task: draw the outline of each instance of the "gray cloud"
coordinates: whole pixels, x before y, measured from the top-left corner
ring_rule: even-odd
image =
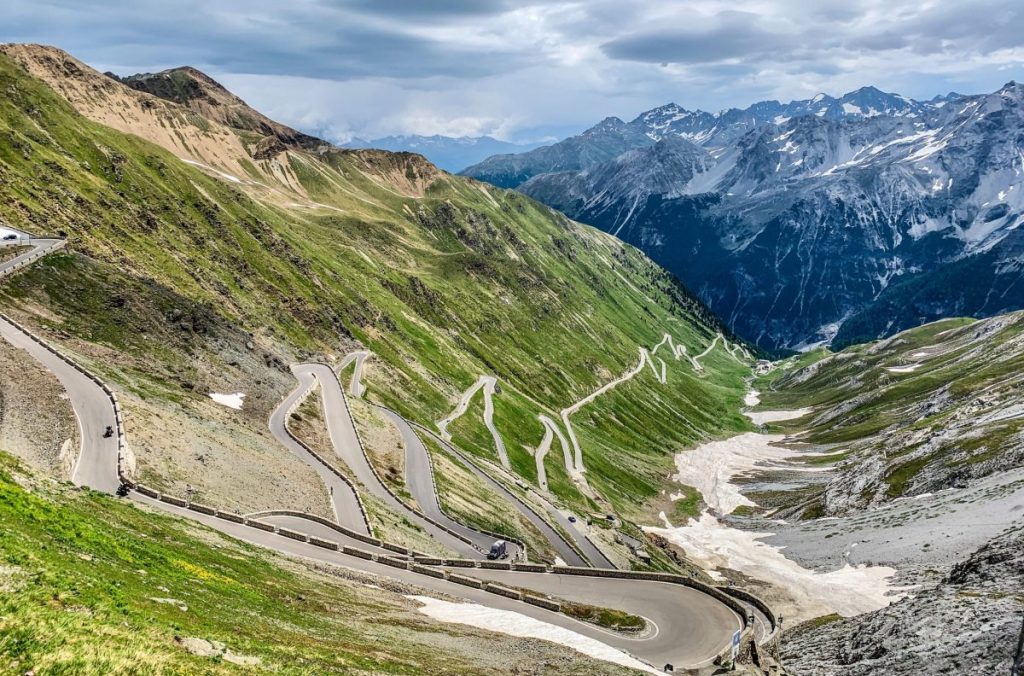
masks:
[[[866,84],[925,98],[939,92],[992,90],[1008,79],[1024,77],[1024,11],[1019,0],[945,0],[936,4],[877,0],[665,0],[375,0],[177,0],[169,10],[167,0],[5,0],[0,40],[54,43],[95,66],[124,73],[189,64],[211,72],[251,102],[288,123],[333,133],[337,138],[405,133],[491,134],[519,138],[584,127],[608,114],[628,118],[645,109],[674,99],[683,106],[713,109],[744,105],[761,98],[797,99],[820,91],[839,94]]]
[[[758,17],[754,14],[735,12],[722,12],[709,22],[700,22],[669,29],[658,29],[637,33],[612,40],[602,45],[602,50],[611,58],[656,63],[707,63],[737,58],[750,58],[777,51],[785,46],[785,36],[766,30],[758,25]]]

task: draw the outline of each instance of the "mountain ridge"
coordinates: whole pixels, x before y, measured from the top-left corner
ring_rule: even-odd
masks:
[[[528,151],[540,146],[540,143],[516,143],[497,139],[490,136],[467,136],[455,137],[436,134],[427,136],[411,134],[409,135],[392,135],[368,140],[356,138],[340,145],[346,148],[369,148],[386,150],[415,152],[423,155],[437,166],[453,173],[457,173],[493,155],[500,154],[511,154]]]
[[[684,110],[672,104],[650,111],[623,125],[645,137],[611,159],[569,170],[537,164],[539,150],[516,159],[521,174],[536,173],[517,188],[564,212],[634,243],[676,273],[743,337],[769,350],[797,349],[835,340],[838,347],[854,340],[874,339],[951,313],[984,316],[1021,308],[1024,300],[1014,281],[1021,270],[1015,233],[1024,205],[1023,162],[1019,149],[1022,137],[1024,89],[1013,81],[994,93],[972,96],[951,95],[929,105],[866,87],[839,98],[823,96],[783,105],[774,101],[714,115]],[[946,266],[982,257],[991,264],[963,263],[974,271],[971,285],[956,285],[938,271]],[[886,319],[881,311],[898,280],[901,295],[920,299]],[[692,145],[664,144],[666,139],[683,139]],[[512,163],[492,157],[491,168]]]

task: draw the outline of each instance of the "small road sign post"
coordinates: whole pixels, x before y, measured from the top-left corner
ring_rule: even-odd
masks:
[[[741,639],[741,630],[736,630],[732,636],[731,647],[731,653],[732,669],[736,670],[736,662],[740,651]]]

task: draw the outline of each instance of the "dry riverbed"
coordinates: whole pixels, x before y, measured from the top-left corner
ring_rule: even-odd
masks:
[[[810,481],[820,480],[818,470],[793,461],[806,452],[781,445],[786,439],[781,435],[746,433],[726,440],[710,442],[676,455],[677,481],[700,492],[708,509],[697,518],[689,518],[685,524],[674,524],[662,513],[663,527],[647,527],[647,531],[661,536],[683,549],[689,558],[703,567],[716,579],[724,580],[723,570],[732,570],[767,585],[773,605],[792,622],[834,613],[849,616],[881,608],[899,597],[901,590],[896,585],[894,568],[832,558],[833,565],[807,566],[769,539],[789,527],[784,521],[757,520],[758,530],[737,527],[745,519],[727,518],[739,507],[758,507],[755,502],[744,494],[744,479],[769,472],[781,472],[791,479],[805,473]],[[761,411],[747,415],[758,424],[803,417],[809,410],[793,411]],[[822,539],[807,539],[825,551],[840,550],[841,545]],[[756,406],[760,401],[752,391],[746,398],[747,406]]]

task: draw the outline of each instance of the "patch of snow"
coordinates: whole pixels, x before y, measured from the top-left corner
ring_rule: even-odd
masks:
[[[215,393],[209,393],[209,397],[217,403],[236,410],[241,410],[243,405],[243,400],[246,395],[240,392],[238,393],[229,394]]]
[[[795,451],[771,445],[784,439],[784,435],[768,435],[753,433],[745,433],[726,440],[708,442],[694,449],[676,454],[675,459],[678,472],[673,478],[681,484],[692,486],[701,493],[708,507],[721,514],[728,514],[741,505],[754,506],[753,502],[741,494],[739,487],[730,482],[734,477],[764,466],[765,463],[783,463],[797,455]]]
[[[721,567],[727,567],[786,590],[793,598],[792,608],[787,608],[786,618],[795,622],[835,612],[847,617],[885,607],[895,599],[892,578],[896,572],[894,568],[846,565],[834,571],[820,572],[805,568],[785,557],[781,549],[760,541],[772,533],[744,531],[724,526],[712,515],[705,513],[698,520],[690,519],[687,525],[674,528],[666,519],[665,528],[644,527],[645,531],[660,535],[683,549],[689,557],[711,570]]]
[[[554,564],[558,566],[563,566],[563,567],[568,565],[562,558],[556,555],[554,560]]]
[[[562,645],[588,656],[622,666],[654,674],[660,673],[647,664],[601,642],[573,631],[512,611],[494,609],[474,603],[456,603],[423,596],[406,596],[422,604],[420,612],[436,620],[467,625],[516,637],[541,639]]]
[[[747,392],[744,398],[744,405],[751,407],[756,406],[760,404],[759,391],[751,390]]]
[[[918,367],[919,369],[920,364],[912,364],[907,366],[895,367],[890,367],[886,368],[886,371],[897,374],[903,374],[910,373],[914,372]]]
[[[758,425],[762,425],[768,423],[797,419],[803,417],[813,410],[809,408],[802,408],[802,409],[783,411],[769,411],[747,412],[745,414],[751,421]]]

